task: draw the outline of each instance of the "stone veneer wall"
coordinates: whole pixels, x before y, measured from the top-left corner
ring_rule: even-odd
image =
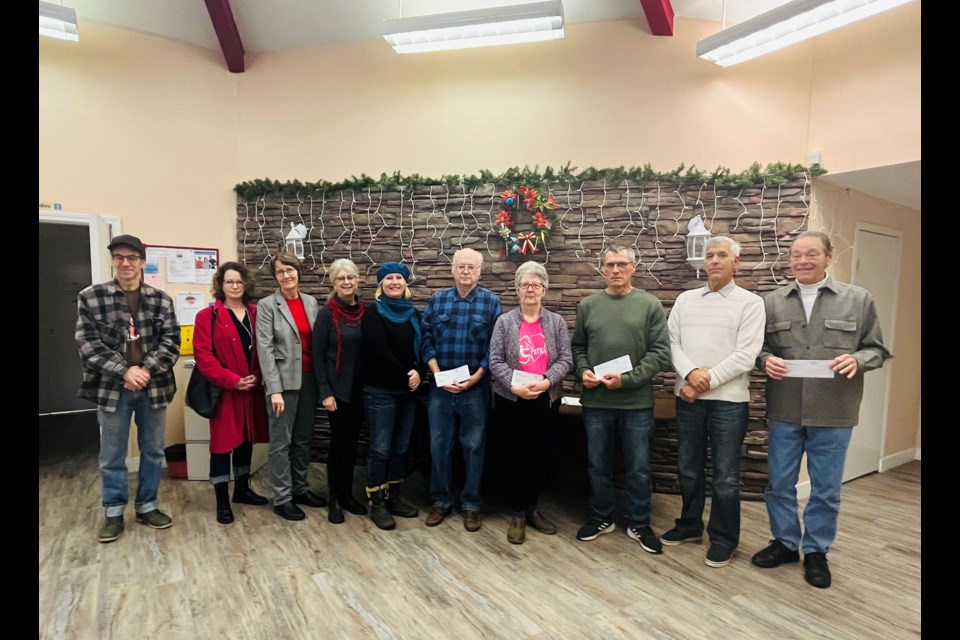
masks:
[[[410,286],[416,306],[422,310],[432,291],[452,285],[451,258],[459,246],[477,249],[485,256],[480,285],[499,293],[505,311],[517,306],[513,273],[520,263],[531,258],[544,263],[551,281],[543,305],[565,316],[572,332],[578,300],[606,286],[599,270],[599,250],[614,242],[635,248],[639,260],[633,283],[661,299],[668,314],[678,293],[706,284],[686,263],[685,239],[689,220],[700,213],[712,235],[728,235],[742,244],[741,265],[735,277],[738,284],[761,295],[785,284],[786,252],[793,237],[806,228],[811,182],[802,177],[783,186],[722,190],[708,186],[655,183],[645,185],[586,182],[578,188],[551,184],[550,191],[562,206],[555,211],[560,227],[554,230],[545,247],[530,255],[505,255],[503,242],[493,228],[493,219],[500,207],[499,191],[512,185],[492,185],[470,190],[433,186],[410,191],[348,190],[290,197],[267,193],[253,202],[239,202],[237,211],[238,253],[240,261],[258,270],[258,296],[266,295],[277,288],[268,266],[269,257],[281,249],[292,224],[302,222],[311,233],[306,243],[301,289],[324,302],[332,289],[326,270],[335,258],[350,257],[361,269],[361,298],[372,300],[376,270],[382,262],[396,260],[408,263],[414,276]],[[674,372],[668,369],[654,380],[658,417],[651,458],[655,491],[678,493],[675,426],[672,413]],[[763,377],[757,370],[751,377],[750,422],[743,449],[741,485],[745,499],[759,499],[766,483],[766,440]],[[329,429],[324,410],[318,411],[318,434],[323,442]],[[529,212],[519,214],[517,231],[530,230]],[[571,374],[564,384],[568,394],[578,394]]]

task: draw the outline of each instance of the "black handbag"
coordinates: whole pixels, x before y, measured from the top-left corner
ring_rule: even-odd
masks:
[[[186,392],[185,404],[192,409],[199,415],[205,418],[210,418],[214,416],[217,403],[222,389],[215,385],[202,375],[196,365],[191,373]],[[213,337],[217,313],[215,309],[212,314],[211,327],[211,348],[216,359]]]

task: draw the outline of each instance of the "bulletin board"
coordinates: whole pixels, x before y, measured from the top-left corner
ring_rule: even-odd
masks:
[[[174,301],[177,319],[181,326],[181,355],[193,355],[193,327],[196,313],[213,301],[210,291],[212,280],[220,263],[218,248],[159,245],[145,245],[147,257],[143,271],[144,283],[167,292]]]

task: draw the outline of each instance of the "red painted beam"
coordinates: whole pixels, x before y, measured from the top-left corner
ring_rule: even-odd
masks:
[[[651,30],[652,35],[659,36],[673,36],[674,12],[670,0],[640,0],[642,7]]]
[[[241,39],[230,7],[229,0],[205,0],[208,11],[222,50],[223,55],[229,71],[236,73],[242,73],[245,69],[244,58],[245,54]]]

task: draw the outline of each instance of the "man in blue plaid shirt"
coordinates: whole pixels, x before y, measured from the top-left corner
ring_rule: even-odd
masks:
[[[97,538],[102,544],[116,540],[124,529],[123,515],[128,499],[128,489],[126,460],[131,420],[135,415],[140,453],[139,479],[135,501],[136,521],[159,530],[170,527],[173,521],[158,508],[158,490],[162,469],[166,408],[177,390],[172,369],[179,357],[180,327],[175,316],[173,301],[167,293],[142,283],[142,267],[146,257],[145,249],[139,238],[131,235],[121,235],[113,238],[108,246],[116,274],[114,281],[89,286],[78,294],[78,318],[75,335],[83,367],[82,385],[77,395],[98,404],[97,415],[101,433],[99,463],[105,519]]]
[[[466,478],[460,498],[466,531],[480,530],[479,510],[482,502],[479,493],[482,473],[486,420],[490,399],[489,382],[485,374],[488,367],[489,343],[495,323],[502,310],[497,294],[478,286],[482,265],[482,254],[466,247],[454,253],[452,270],[456,286],[438,291],[430,298],[422,317],[422,357],[432,372],[447,371],[467,365],[470,375],[466,380],[442,387],[431,385],[428,411],[430,427],[432,466],[430,480],[430,494],[434,504],[426,519],[426,526],[437,526],[450,513],[452,504],[450,489],[453,445],[457,416],[461,420],[459,437],[465,463]]]

